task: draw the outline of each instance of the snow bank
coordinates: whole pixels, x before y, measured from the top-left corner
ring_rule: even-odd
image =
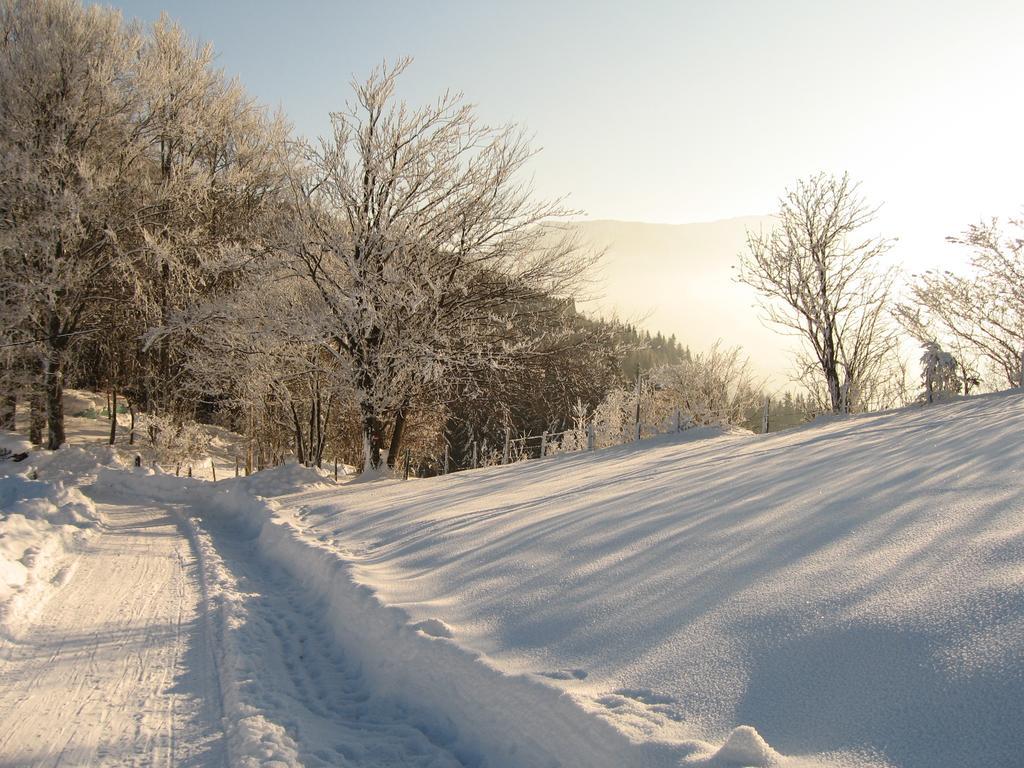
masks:
[[[360,616],[337,631],[370,659],[381,658],[380,684],[428,701],[470,733],[487,732],[484,724],[465,726],[499,706],[524,728],[516,737],[568,765],[633,764],[633,752],[592,724],[601,721],[634,743],[657,743],[689,765],[893,765],[935,768],[1018,764],[1024,745],[1019,713],[1024,710],[1024,446],[1024,395],[1007,392],[929,408],[842,419],[776,435],[664,440],[409,483],[391,482],[299,493],[278,500],[278,517],[264,526],[265,549],[313,585],[338,595],[338,616]],[[547,748],[563,728],[597,745],[604,757]],[[488,757],[506,742],[480,737]],[[493,701],[477,694],[489,685],[504,692]],[[300,556],[300,542],[317,553]],[[571,703],[590,714],[577,719]],[[464,662],[476,653],[475,672]]]
[[[42,604],[45,590],[63,582],[69,574],[69,559],[95,531],[101,520],[93,503],[75,487],[69,487],[61,480],[50,482],[31,479],[25,475],[9,474],[0,477],[0,629],[6,636],[17,636]]]
[[[107,445],[93,444],[82,446],[65,446],[56,451],[36,451],[20,462],[0,461],[0,632],[12,637],[19,635],[45,602],[47,591],[59,586],[71,575],[75,555],[98,531],[104,520],[93,503],[79,488],[91,483],[98,474],[125,465],[115,450]],[[30,447],[27,442],[5,431],[5,445],[27,451]]]
[[[106,468],[98,472],[95,484],[107,496],[151,499],[175,509],[199,559],[202,577],[203,617],[212,646],[220,692],[229,764],[235,768],[284,768],[299,765],[296,745],[282,726],[269,720],[242,696],[241,687],[249,674],[245,648],[240,646],[237,630],[247,619],[242,591],[195,516],[189,516],[188,510],[204,516],[211,510],[226,510],[233,515],[245,514],[256,525],[267,505],[254,491],[295,490],[300,482],[304,488],[313,478],[302,468],[281,467],[282,471],[212,484],[198,478],[182,478],[146,467]]]
[[[324,599],[328,607],[326,619],[346,656],[358,659],[365,679],[375,695],[400,704],[406,717],[469,764],[496,767],[572,765],[615,768],[631,766],[676,766],[680,756],[708,748],[705,744],[675,745],[635,743],[602,720],[589,716],[569,696],[529,676],[504,674],[476,654],[446,639],[443,625],[438,622],[411,623],[405,611],[382,605],[371,590],[353,581],[350,564],[331,549],[305,539],[294,525],[282,518],[271,499],[254,500],[246,486],[285,490],[301,478],[297,470],[267,471],[225,490],[206,490],[202,502],[208,513],[233,516],[258,538],[259,552],[270,562],[286,571],[310,592]],[[286,752],[289,745],[274,738],[264,754]],[[250,754],[256,745],[245,745]]]
[[[6,451],[12,454],[27,453],[32,449],[30,441],[26,438],[20,435],[4,430],[0,430],[0,453]]]
[[[190,506],[203,520],[231,520],[256,542],[257,553],[323,601],[325,620],[347,658],[359,660],[369,689],[402,705],[411,720],[467,763],[489,766],[648,766],[901,766],[1017,765],[1024,743],[1019,720],[1024,701],[1024,492],[1022,483],[1024,396],[1013,392],[927,408],[838,420],[776,435],[692,435],[414,482],[386,481],[338,487],[295,465],[217,484],[113,471],[99,481],[141,484]],[[294,764],[295,744],[238,696],[229,713],[232,748],[241,765]],[[225,633],[243,619],[229,575],[206,542],[207,571]],[[228,638],[222,668],[226,701],[245,668]]]

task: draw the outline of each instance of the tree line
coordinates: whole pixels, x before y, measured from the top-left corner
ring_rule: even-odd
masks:
[[[330,116],[330,131],[315,142],[295,136],[284,115],[269,112],[213,64],[213,53],[165,17],[147,29],[112,10],[71,0],[0,0],[0,427],[11,428],[18,402],[29,411],[32,442],[56,449],[65,442],[62,390],[67,383],[105,392],[147,417],[146,434],[153,445],[191,444],[190,422],[217,422],[249,438],[247,465],[258,466],[290,454],[317,466],[328,456],[371,469],[393,464],[406,451],[427,471],[446,447],[456,464],[465,465],[472,445],[499,445],[504,435],[568,430],[585,416],[625,431],[626,413],[648,407],[648,424],[669,419],[680,405],[699,423],[754,423],[764,395],[737,347],[694,354],[674,338],[579,313],[574,298],[585,294],[598,254],[585,250],[565,222],[575,213],[558,200],[538,200],[526,180],[533,151],[520,125],[487,126],[457,93],[416,108],[395,98],[396,83],[410,62],[381,66],[352,86],[350,101]],[[973,227],[957,240],[974,253],[974,275],[924,274],[898,302],[894,271],[880,266],[892,241],[862,234],[875,215],[850,178],[820,174],[784,193],[775,228],[749,235],[739,278],[762,293],[767,318],[807,342],[797,372],[807,394],[787,401],[787,412],[853,411],[902,404],[908,390],[906,366],[894,356],[898,332],[909,332],[924,345],[933,386],[970,392],[986,366],[1018,384],[1022,343],[1020,239],[1000,235],[997,222]]]
[[[149,415],[149,439],[155,443],[183,435],[188,421],[217,421],[249,436],[255,465],[292,453],[305,463],[320,464],[326,452],[373,469],[394,462],[403,448],[434,457],[440,444],[506,427],[530,431],[558,421],[581,399],[594,406],[616,379],[635,332],[619,324],[586,318],[575,307],[597,255],[583,249],[562,222],[571,212],[558,201],[537,200],[523,172],[534,153],[519,125],[486,126],[459,94],[447,93],[421,108],[396,100],[395,85],[409,61],[380,67],[352,87],[352,101],[331,115],[331,131],[315,142],[295,137],[283,115],[270,114],[213,65],[213,49],[198,45],[165,17],[146,30],[109,9],[68,0],[1,0],[0,5],[0,312],[2,316],[2,426],[11,427],[18,401],[29,407],[32,441],[55,449],[65,442],[62,390],[67,382],[102,391]]]

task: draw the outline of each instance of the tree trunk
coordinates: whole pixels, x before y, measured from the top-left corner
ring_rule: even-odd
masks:
[[[293,403],[290,406],[292,412],[296,443],[296,455],[297,459],[300,464],[305,464],[306,460],[306,456],[304,439],[302,426],[296,409]]]
[[[117,426],[117,391],[115,386],[111,389],[110,428],[109,444],[114,445],[115,443]]]
[[[316,443],[319,424],[318,405],[318,396],[312,396],[310,406],[309,437],[309,448],[308,455],[309,465],[313,465],[313,456],[312,458],[313,449]]]
[[[16,394],[11,393],[3,396],[0,400],[0,429],[12,431],[16,430],[16,414],[17,398]]]
[[[316,449],[315,463],[317,468],[321,468],[326,445],[327,432],[333,401],[333,395],[329,394],[327,400],[322,416],[321,423],[320,432]]]
[[[362,422],[365,445],[365,469],[376,470],[381,466],[381,454],[383,443],[383,424],[371,410],[364,405],[363,410]]]
[[[168,338],[162,337],[157,342],[158,350],[157,357],[158,375],[156,384],[157,394],[157,403],[159,408],[164,411],[169,411],[170,356]],[[170,264],[164,263],[161,268],[160,301],[160,324],[164,326],[169,310]]]
[[[17,398],[19,378],[18,373],[21,366],[9,352],[5,357],[6,361],[2,369],[2,382],[3,394],[0,398],[0,429],[14,431],[16,427],[16,416]]]
[[[55,311],[51,310],[48,319],[48,336],[43,363],[43,387],[45,395],[45,403],[48,434],[47,449],[56,450],[66,442],[63,406],[63,354],[66,343],[66,329],[62,328],[60,320]]]
[[[30,441],[33,446],[41,446],[43,442],[43,434],[46,427],[46,408],[45,401],[42,390],[37,384],[33,384],[32,390],[30,396]]]
[[[823,363],[823,372],[825,376],[829,395],[831,408],[833,413],[840,413],[843,411],[842,394],[838,373],[834,361]]]
[[[66,442],[64,422],[63,401],[62,358],[61,350],[51,341],[50,348],[45,362],[44,379],[45,402],[48,433],[47,448],[51,450],[56,450]]]
[[[390,468],[394,468],[399,454],[399,449],[403,435],[406,420],[405,415],[405,407],[400,407],[395,413],[392,434],[388,452],[387,463]]]

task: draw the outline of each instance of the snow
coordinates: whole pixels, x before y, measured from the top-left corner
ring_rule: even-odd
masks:
[[[152,453],[145,430],[145,414],[137,413],[134,444],[129,444],[131,419],[129,413],[117,413],[118,427],[114,446],[109,446],[110,421],[107,412],[108,402],[105,394],[67,388],[64,392],[65,423],[70,446],[61,450],[76,452],[81,459],[75,468],[69,467],[70,457],[64,455],[56,464],[60,470],[73,469],[79,473],[87,473],[99,463],[104,464],[116,461],[127,467],[139,456],[147,466],[153,466]],[[233,477],[237,467],[244,472],[246,438],[227,429],[213,425],[199,425],[207,441],[206,450],[191,461],[184,462],[180,471],[184,477],[191,468],[193,477],[212,480],[215,472],[217,480]],[[31,450],[31,444],[22,436],[28,432],[28,414],[22,403],[18,413],[19,435],[0,430],[0,448],[7,448],[15,453]],[[54,463],[46,452],[37,452],[30,457],[32,462]],[[164,470],[174,475],[175,466],[167,466]],[[338,471],[340,475],[353,469],[349,467]],[[119,411],[126,407],[119,400]]]
[[[58,747],[79,762],[148,760],[252,767],[297,765],[666,768],[1013,765],[1024,745],[1018,717],[1024,705],[1024,493],[1020,485],[1022,393],[1010,393],[821,423],[767,437],[702,428],[633,445],[421,480],[336,484],[322,473],[293,464],[215,483],[124,465],[114,450],[91,444],[33,457],[0,481],[3,542],[29,542],[34,534],[7,524],[15,515],[44,526],[48,542],[66,530],[85,538],[54,546],[67,575],[43,580],[36,615],[19,614],[17,638],[0,639],[0,762],[58,762]],[[49,657],[47,670],[33,670],[32,658]],[[135,729],[127,727],[131,711],[143,713]],[[38,736],[60,720],[59,736]]]
[[[74,486],[59,480],[51,482],[30,479],[27,468],[18,463],[2,463],[0,467],[0,634],[14,636],[20,632],[40,605],[48,588],[59,583],[70,575],[68,568],[72,557],[96,532],[103,519],[91,501]],[[1,474],[12,467],[22,469],[24,474]]]
[[[81,487],[90,483],[102,467],[122,467],[125,463],[118,449],[104,444],[109,435],[109,421],[102,419],[103,429],[96,428],[97,420],[87,413],[97,412],[104,397],[69,389],[64,401],[68,416],[69,432],[77,442],[55,451],[33,451],[29,441],[20,434],[0,430],[0,446],[14,454],[29,453],[23,461],[0,461],[0,635],[17,638],[42,608],[49,593],[69,579],[74,569],[77,557],[100,532],[105,519],[91,499],[82,493]],[[19,423],[27,429],[27,414],[21,413]]]
[[[330,625],[324,622],[324,598],[287,574],[262,562],[255,537],[230,521],[210,524],[197,532],[213,599],[222,608],[221,666],[229,746],[233,766],[325,766],[342,765],[453,768],[459,764],[453,756],[367,686],[361,670],[332,639]]]
[[[107,522],[74,556],[74,573],[47,591],[32,620],[17,637],[0,638],[0,764],[44,766],[73,765],[223,765],[219,721],[219,701],[203,621],[197,564],[172,508],[150,504],[134,504],[90,488],[97,514]]]
[[[96,486],[111,497],[135,497],[193,512],[186,528],[200,562],[215,651],[230,765],[242,768],[261,766],[421,766],[425,768],[453,768],[461,764],[449,750],[446,737],[429,718],[411,716],[378,686],[365,668],[365,656],[351,657],[337,638],[338,622],[350,623],[354,616],[347,605],[339,611],[329,595],[272,556],[274,546],[287,546],[287,542],[274,542],[273,504],[257,493],[271,495],[331,485],[317,471],[292,464],[244,478],[214,484],[141,470],[133,472],[112,470],[100,473]],[[292,558],[315,565],[317,556],[299,542]]]
[[[606,722],[632,745],[668,745],[669,763],[948,766],[1014,764],[1024,744],[1018,713],[1024,709],[1024,492],[1019,481],[1024,451],[1018,436],[1024,398],[1014,393],[975,398],[946,405],[839,420],[770,436],[687,434],[630,446],[406,483],[397,481],[299,492],[277,500],[276,521],[266,526],[266,546],[300,576],[331,554],[337,574],[330,589],[341,594],[366,584],[373,595],[346,607],[347,615],[396,610],[391,630],[370,630],[365,618],[350,624],[348,644],[392,664],[376,685],[399,687],[390,677],[413,678],[425,688],[416,694],[471,731],[459,703],[428,698],[439,685],[467,697],[467,709],[484,713],[496,704],[481,690],[461,690],[452,681],[469,670],[471,657],[497,677],[466,684],[521,691],[522,709],[507,694],[499,707],[540,744],[538,754],[559,755],[557,720],[582,728],[612,757],[565,757],[565,764],[641,764],[641,757],[592,725]],[[563,693],[539,724],[525,720],[546,696],[540,689]],[[417,657],[439,669],[432,683]],[[480,725],[473,739],[494,747]],[[580,719],[561,703],[569,701],[587,715]]]
[[[714,754],[712,762],[719,765],[768,766],[779,764],[781,756],[769,747],[765,741],[755,729],[749,726],[739,726],[730,733],[725,742]]]

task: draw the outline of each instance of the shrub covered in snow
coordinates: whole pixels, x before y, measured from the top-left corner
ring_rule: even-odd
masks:
[[[207,451],[211,434],[200,425],[192,422],[187,422],[164,415],[148,414],[142,420],[143,444],[144,452],[150,461],[154,461],[166,469],[175,468],[198,459]]]

